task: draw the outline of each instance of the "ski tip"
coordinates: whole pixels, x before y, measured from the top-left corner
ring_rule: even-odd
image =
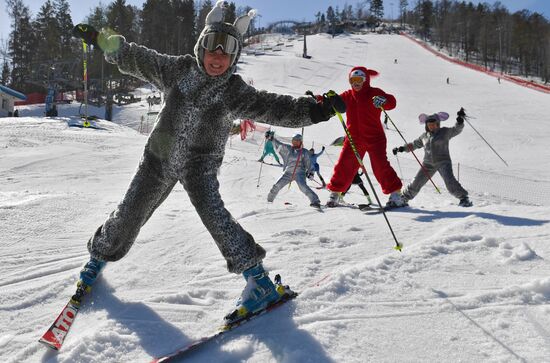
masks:
[[[38,340],[38,342],[51,349],[55,351],[59,351],[61,346],[58,342],[54,343],[46,340],[43,339],[45,338],[42,338]]]
[[[398,245],[394,246],[394,250],[396,250],[400,252],[402,252],[403,244],[401,242],[397,242],[397,244]]]

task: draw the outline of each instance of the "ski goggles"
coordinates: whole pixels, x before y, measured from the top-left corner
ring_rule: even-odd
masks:
[[[350,84],[357,83],[361,83],[365,82],[366,78],[366,74],[361,70],[359,69],[355,69],[349,76],[349,80]]]
[[[357,84],[364,83],[365,81],[365,77],[359,76],[353,76],[349,78],[349,83],[352,84]]]
[[[226,33],[220,32],[214,32],[205,34],[201,41],[201,46],[210,52],[215,52],[220,47],[224,53],[229,54],[237,54],[239,49],[239,43],[238,39],[231,35]]]

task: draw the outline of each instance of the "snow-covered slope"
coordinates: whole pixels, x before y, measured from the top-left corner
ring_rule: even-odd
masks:
[[[470,127],[451,142],[453,161],[460,164],[460,180],[470,192],[475,207],[462,209],[448,193],[438,194],[427,184],[409,208],[387,213],[398,239],[406,245],[402,253],[392,250],[394,242],[382,216],[344,208],[314,212],[296,186],[283,190],[273,204],[266,203],[266,194],[279,175],[281,168],[264,165],[259,179],[262,134],[244,142],[232,137],[220,175],[221,192],[229,210],[269,253],[263,264],[302,294],[293,302],[230,333],[224,341],[206,346],[189,357],[191,362],[428,362],[451,361],[478,362],[548,362],[550,355],[550,226],[550,183],[547,110],[548,95],[495,79],[442,61],[403,37],[379,35],[329,37],[320,35],[307,38],[310,61],[296,56],[302,43],[260,56],[244,56],[239,71],[258,88],[298,96],[308,89],[318,93],[332,89],[343,92],[350,67],[363,64],[382,73],[371,82],[398,97],[398,108],[388,113],[409,141],[422,133],[417,114],[444,111],[454,114],[462,105],[475,119],[469,120],[509,164],[507,168]],[[99,120],[100,130],[67,127],[77,120],[62,110],[60,118],[25,117],[0,120],[0,357],[9,362],[144,362],[213,331],[232,307],[245,283],[242,277],[228,274],[222,257],[179,185],[145,226],[130,253],[121,262],[108,264],[59,353],[51,352],[36,342],[74,291],[78,271],[87,258],[86,241],[122,197],[139,160],[146,137],[129,128]],[[305,129],[305,145],[327,145],[327,154],[319,159],[322,173],[328,180],[340,149],[328,144],[343,133],[337,119]],[[138,104],[117,110],[115,122],[135,126],[148,107]],[[405,180],[413,177],[417,167],[412,157],[389,158]],[[397,133],[388,129],[388,148],[403,144]],[[361,192],[353,187],[346,200],[361,203]],[[278,135],[288,136],[297,130],[277,128]],[[321,201],[328,199],[328,191],[320,190]],[[21,115],[40,114],[27,109]]]

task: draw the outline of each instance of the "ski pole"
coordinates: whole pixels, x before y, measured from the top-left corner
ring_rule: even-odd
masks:
[[[264,139],[260,145],[258,149],[259,151],[261,149],[265,142],[265,137]]]
[[[496,151],[486,140],[473,126],[473,125],[466,119],[470,117],[464,117],[464,119],[480,137],[490,148],[500,159],[507,167],[509,166],[507,163]]]
[[[401,168],[399,159],[397,155],[395,155],[397,162],[401,177],[402,180],[404,180],[403,177],[402,169]]]
[[[440,190],[436,185],[430,176],[428,172],[418,158],[412,149],[409,145],[410,145],[404,137],[391,118],[387,113],[383,107],[384,106],[380,106],[380,108],[383,112],[388,118],[388,119],[396,130],[405,143],[406,143],[409,150],[419,164],[425,175],[430,181],[438,193],[441,194]]]
[[[350,145],[359,164],[366,178],[378,204],[395,242],[396,246],[395,245],[394,249],[400,251],[402,250],[403,244],[398,241],[392,227],[382,206],[379,198],[374,188],[360,155],[357,150],[354,143],[350,133],[347,127],[341,114],[333,107],[334,112],[335,112],[339,119],[348,138]],[[330,91],[326,94],[329,98],[331,95],[335,95],[334,91]]]
[[[309,180],[311,180],[319,185],[322,185],[322,183],[313,178],[311,179]]]
[[[260,185],[260,180],[262,169],[264,163],[262,162],[260,163],[260,167],[257,183],[257,189]]]
[[[90,123],[88,119],[88,82],[87,61],[87,54],[88,56],[87,45],[86,43],[83,39],[82,43],[83,47],[83,72],[84,88],[85,110],[85,120],[83,124],[84,127],[89,127]]]
[[[326,149],[325,148],[325,153],[327,156],[332,165],[334,166],[335,163],[333,161]]]
[[[291,180],[289,183],[289,190],[294,179],[298,165],[299,164],[303,149],[303,142],[304,128],[302,127],[301,131],[302,139],[300,149],[298,156],[293,172],[291,179]]]

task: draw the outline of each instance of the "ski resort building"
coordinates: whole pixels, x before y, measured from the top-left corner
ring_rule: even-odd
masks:
[[[17,100],[26,100],[27,97],[23,94],[10,88],[0,84],[0,117],[10,117],[14,115],[14,102]]]

